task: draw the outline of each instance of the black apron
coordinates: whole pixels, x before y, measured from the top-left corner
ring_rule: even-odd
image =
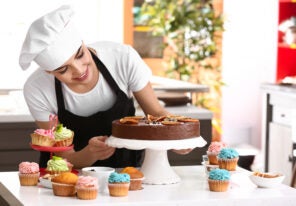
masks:
[[[55,78],[55,86],[58,108],[58,118],[60,123],[63,123],[64,126],[74,131],[74,138],[73,142],[75,151],[78,151],[82,149],[87,145],[90,138],[103,135],[110,136],[112,128],[112,121],[126,116],[131,116],[135,115],[135,110],[132,98],[129,98],[119,87],[104,64],[100,61],[98,57],[90,51],[99,71],[104,77],[113,91],[117,96],[115,104],[109,109],[105,111],[98,112],[87,117],[78,116],[65,109],[64,99],[60,81]],[[116,168],[122,168],[128,166],[140,167],[143,157],[143,150],[129,150],[124,148],[120,149],[117,148],[114,154],[109,158],[105,160],[100,160],[94,163],[92,166],[106,166]],[[50,153],[46,152],[41,152],[40,159],[40,167],[46,167],[47,162],[50,158]]]

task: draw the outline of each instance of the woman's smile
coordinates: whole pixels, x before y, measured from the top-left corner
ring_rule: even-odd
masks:
[[[89,75],[89,68],[87,67],[86,71],[81,75],[78,77],[73,78],[74,80],[79,81],[83,81],[87,79]]]

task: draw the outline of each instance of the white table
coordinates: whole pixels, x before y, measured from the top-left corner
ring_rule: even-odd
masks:
[[[143,190],[135,191],[130,191],[127,197],[111,197],[107,194],[99,193],[97,199],[93,200],[80,200],[75,197],[62,197],[54,196],[51,189],[42,188],[41,186],[31,187],[20,186],[17,172],[0,172],[0,180],[24,205],[28,206],[42,205],[46,206],[51,205],[84,205],[107,206],[128,205],[145,206],[149,205],[158,206],[187,206],[191,205],[214,206],[247,206],[254,205],[267,206],[280,205],[289,206],[296,205],[296,189],[281,184],[278,188],[268,189],[258,188],[250,182],[247,171],[239,169],[238,171],[232,174],[231,181],[231,186],[227,192],[209,192],[206,176],[203,166],[180,166],[178,167],[173,167],[176,172],[181,178],[181,182],[176,184],[164,185],[143,185]]]

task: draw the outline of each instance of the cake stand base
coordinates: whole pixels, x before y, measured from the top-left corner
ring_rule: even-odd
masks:
[[[135,150],[140,150],[145,149],[145,155],[143,163],[140,170],[144,173],[144,177],[143,184],[149,184],[160,185],[177,183],[181,181],[179,176],[174,172],[169,163],[167,154],[167,150],[176,149],[176,150],[185,149],[193,149],[197,147],[202,147],[206,145],[206,141],[201,137],[195,137],[187,139],[175,140],[143,140],[127,139],[123,139],[111,136],[106,140],[106,144],[113,147],[121,148],[125,148]]]
[[[143,184],[156,184],[160,185],[163,184],[172,184],[180,182],[180,178],[174,171],[170,165],[167,156],[167,150],[158,150],[146,149],[145,151],[145,155],[141,170],[145,175],[145,179],[143,180]]]

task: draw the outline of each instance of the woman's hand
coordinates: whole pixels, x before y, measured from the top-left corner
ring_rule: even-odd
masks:
[[[172,151],[178,154],[184,155],[188,154],[193,150],[191,149],[181,149],[179,150],[173,149],[170,151]]]
[[[109,137],[105,136],[97,136],[90,139],[89,142],[88,146],[87,146],[91,156],[95,159],[98,160],[103,160],[107,159],[114,154],[115,150],[115,148],[110,146],[106,145],[105,140]]]

